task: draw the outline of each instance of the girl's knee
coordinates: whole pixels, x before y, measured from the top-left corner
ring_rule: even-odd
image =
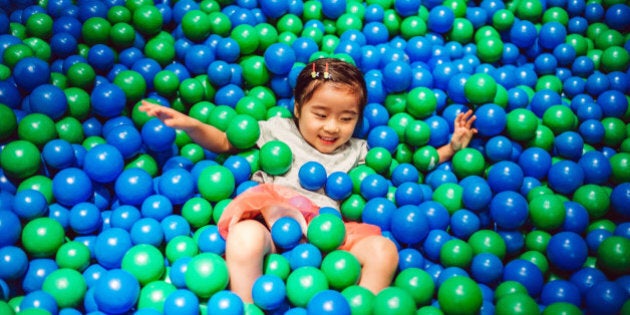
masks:
[[[396,245],[390,240],[381,236],[371,236],[360,241],[352,248],[351,252],[356,255],[363,264],[368,264],[372,263],[384,265],[398,265],[398,251]]]
[[[226,240],[226,254],[235,255],[242,253],[249,256],[259,255],[263,255],[270,251],[271,240],[270,239],[270,233],[264,225],[257,221],[251,220],[246,220],[238,223],[231,227]]]

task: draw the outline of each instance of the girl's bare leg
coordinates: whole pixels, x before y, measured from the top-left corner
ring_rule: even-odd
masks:
[[[246,303],[252,303],[252,288],[255,281],[262,275],[264,258],[266,254],[275,251],[269,230],[260,222],[253,220],[246,220],[238,223],[231,227],[226,242],[226,262],[228,269],[230,280],[230,290],[239,296]]]
[[[349,250],[358,260],[362,266],[362,270],[359,285],[364,287],[376,294],[390,285],[397,269],[398,265],[398,252],[395,244],[386,238],[381,236],[370,236],[358,242]]]

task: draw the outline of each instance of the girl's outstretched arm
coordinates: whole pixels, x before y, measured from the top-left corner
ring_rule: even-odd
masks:
[[[472,127],[473,124],[476,119],[472,110],[469,110],[465,113],[459,113],[456,118],[454,124],[454,130],[449,144],[443,146],[438,149],[439,161],[441,163],[450,160],[455,153],[460,150],[467,147],[472,139],[472,138],[478,131],[477,129]]]
[[[171,108],[143,100],[139,110],[144,112],[148,115],[159,119],[167,126],[185,131],[192,140],[201,146],[215,153],[222,153],[236,151],[235,147],[229,142],[225,133],[211,125],[207,124]]]

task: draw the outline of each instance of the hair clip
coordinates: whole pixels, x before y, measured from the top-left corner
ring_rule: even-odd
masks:
[[[331,79],[331,78],[330,74],[328,70],[329,70],[329,65],[327,62],[325,65],[325,71],[323,75],[324,79]]]
[[[312,63],[312,70],[311,75],[313,79],[316,79],[319,75],[319,74],[316,70],[316,64],[314,63]]]

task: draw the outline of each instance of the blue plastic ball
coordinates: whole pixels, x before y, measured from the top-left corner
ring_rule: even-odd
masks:
[[[296,55],[292,47],[287,44],[283,43],[274,43],[267,48],[264,53],[264,58],[265,64],[268,70],[272,73],[278,75],[283,75],[288,74],[296,60]]]
[[[0,234],[4,236],[0,240],[0,248],[6,246],[13,245],[20,239],[22,227],[20,223],[20,219],[17,214],[13,211],[6,210],[2,209],[0,212]]]
[[[94,244],[94,253],[96,261],[102,266],[108,269],[120,268],[122,260],[125,254],[133,245],[130,234],[125,230],[118,228],[110,228],[104,230],[97,235]]]
[[[582,296],[584,297],[591,288],[596,284],[607,280],[606,275],[599,269],[589,267],[585,267],[576,271],[569,277],[569,281],[576,285]]]
[[[165,239],[165,234],[163,229],[159,221],[153,218],[141,218],[134,223],[129,231],[129,236],[133,244],[147,244],[152,245],[158,247],[162,245]]]
[[[315,161],[310,161],[303,164],[300,168],[298,175],[301,187],[313,191],[321,189],[325,185],[327,180],[327,176],[326,169],[319,163]]]
[[[425,256],[429,259],[433,261],[438,261],[440,257],[440,252],[443,245],[448,241],[452,239],[452,237],[449,233],[444,230],[438,229],[431,229],[422,244],[422,248],[424,249]],[[434,266],[439,266],[438,264],[434,264]]]
[[[107,143],[115,147],[126,160],[137,155],[142,148],[142,138],[140,132],[131,124],[123,124],[112,128],[105,136],[105,139]]]
[[[200,304],[198,298],[192,291],[183,289],[179,289],[172,292],[164,299],[164,305],[163,314],[194,314],[199,311]]]
[[[498,192],[510,190],[513,191],[519,191],[523,181],[524,175],[525,175],[523,169],[517,163],[510,161],[500,161],[492,166],[488,172],[487,179],[488,183],[494,192]]]
[[[26,293],[33,292],[41,289],[44,281],[48,275],[59,268],[57,264],[54,259],[44,258],[37,259],[31,259],[28,263],[28,267],[26,272],[22,278],[22,287]]]
[[[82,169],[70,167],[72,168],[67,168],[60,171],[53,177],[52,184],[53,195],[57,201],[59,203],[65,206],[72,206],[81,202],[87,201],[93,194],[93,185],[88,175]]]
[[[94,69],[97,73],[102,74],[106,73],[111,70],[114,65],[116,58],[115,51],[107,45],[101,44],[96,44],[88,50],[87,58],[88,62]]]
[[[579,158],[578,162],[579,166],[583,169],[584,173],[584,183],[591,184],[595,184],[602,185],[608,182],[608,180],[612,173],[612,167],[608,158],[601,152],[593,150],[585,153]]]
[[[556,154],[561,157],[571,160],[576,161],[582,156],[582,152],[584,148],[584,141],[580,135],[580,134],[574,131],[565,131],[555,137],[553,141],[553,147]]]
[[[386,126],[375,126],[369,133],[367,138],[368,146],[372,148],[378,147],[382,147],[386,149],[390,152],[394,152],[399,142],[399,136],[392,127]]]
[[[452,9],[446,6],[442,5],[438,5],[430,9],[427,25],[430,30],[437,33],[445,33],[449,31],[453,26],[455,15]]]
[[[402,243],[408,244],[410,245],[417,244],[423,241],[429,232],[429,224],[425,215],[419,207],[414,205],[405,205],[400,207],[392,214],[391,223],[391,231],[396,240]]]
[[[25,189],[17,192],[13,198],[12,207],[13,212],[20,218],[26,220],[31,220],[46,215],[48,211],[48,203],[44,195],[40,191],[33,189]]]
[[[48,63],[41,59],[36,57],[24,57],[15,64],[13,68],[13,77],[16,85],[20,88],[29,93],[39,86],[48,83],[50,79],[50,75],[51,71]],[[51,103],[47,105],[57,105],[52,103]]]
[[[219,255],[223,255],[225,251],[226,242],[224,238],[220,235],[217,225],[207,225],[195,231],[196,235],[197,243],[200,252],[209,252],[214,253]]]
[[[610,198],[611,202],[611,207],[615,212],[620,214],[624,217],[630,217],[630,209],[627,204],[630,204],[630,183],[621,183],[613,188]]]
[[[522,259],[514,259],[506,264],[503,270],[502,281],[515,281],[521,283],[532,297],[537,297],[541,292],[544,281],[542,271],[532,262]]]
[[[326,290],[316,293],[307,304],[307,315],[332,314],[350,314],[351,310],[350,305],[348,301],[339,291],[331,290]]]
[[[480,283],[485,284],[492,284],[497,282],[501,277],[503,273],[503,263],[500,258],[495,255],[491,253],[479,253],[473,257],[470,268],[471,277]]]
[[[422,256],[421,252],[416,249],[412,248],[404,248],[399,251],[399,257],[398,266],[401,271],[409,268],[413,268],[424,269],[425,263],[424,257]]]
[[[101,228],[102,223],[101,212],[93,203],[84,202],[74,205],[70,210],[69,225],[72,230],[77,233],[83,235],[90,234],[96,231]]]
[[[125,161],[124,158],[117,148],[112,145],[106,144],[99,144],[88,150],[84,159],[83,169],[90,178],[93,181],[97,183],[110,183],[116,180],[123,170]]]
[[[515,21],[512,26],[509,33],[510,35],[511,42],[520,48],[528,48],[534,44],[537,39],[538,35],[538,31],[535,25],[531,22],[527,20],[521,20],[519,21]]]
[[[584,239],[588,248],[588,252],[592,255],[596,255],[599,247],[603,241],[611,236],[614,236],[612,232],[605,229],[595,229],[590,231],[589,231]]]
[[[153,185],[153,181],[150,175],[142,169],[138,168],[130,168],[123,171],[115,181],[114,191],[116,196],[122,204],[135,205],[141,205],[146,198],[153,194],[154,190]]]
[[[132,226],[137,220],[141,218],[140,211],[136,207],[129,205],[121,205],[112,210],[112,214],[110,218],[110,223],[111,227],[115,227],[124,229],[129,231]]]
[[[24,296],[19,305],[20,311],[25,311],[29,309],[40,309],[48,312],[52,314],[58,313],[58,308],[57,302],[53,296],[49,293],[41,290],[37,290],[29,293]]]
[[[469,210],[463,209],[455,211],[451,217],[450,228],[451,226],[451,231],[454,236],[462,239],[466,239],[475,232],[478,231],[481,225],[481,222],[479,218],[476,214]]]
[[[91,107],[94,113],[100,116],[107,118],[115,117],[120,115],[125,107],[127,99],[126,100],[126,95],[120,87],[112,83],[103,83],[94,87],[90,97]]]
[[[28,99],[31,112],[41,113],[50,117],[54,120],[61,118],[66,113],[68,106],[66,95],[62,89],[51,84],[42,84],[33,89]]]
[[[582,267],[588,256],[588,248],[585,240],[578,234],[574,232],[559,232],[550,238],[547,248],[547,254],[550,264],[563,271],[576,271]]]
[[[552,163],[552,161],[550,153],[543,149],[538,147],[529,147],[520,154],[518,158],[518,163],[523,171],[524,175],[532,177],[540,180],[547,176],[547,175]]]
[[[72,144],[65,140],[61,139],[54,139],[45,143],[42,153],[42,157],[47,166],[54,170],[58,170],[73,166],[74,166],[76,162],[76,158],[74,152]]]
[[[624,116],[628,109],[628,100],[626,96],[622,91],[614,90],[607,90],[600,94],[597,98],[597,102],[603,110],[604,117],[616,117],[620,118]]]
[[[560,302],[570,303],[576,306],[581,307],[582,299],[578,287],[570,281],[561,279],[557,279],[548,282],[544,285],[540,296],[541,304],[545,305],[549,305]]]
[[[396,204],[400,206],[407,205],[420,205],[424,199],[423,189],[421,185],[415,182],[404,182],[398,186],[394,194],[395,196]]]
[[[345,12],[346,8],[347,0],[323,0],[321,6],[321,10],[324,16],[330,19],[335,20],[341,16]]]
[[[162,152],[171,149],[176,137],[176,133],[174,129],[165,125],[162,121],[156,118],[153,118],[146,122],[142,127],[141,133],[144,144],[151,150],[155,152]]]
[[[321,251],[314,245],[310,243],[301,243],[296,246],[290,251],[288,256],[289,264],[292,270],[294,270],[298,268],[307,266],[319,268],[322,262],[323,257]]]
[[[568,201],[564,203],[566,211],[565,219],[562,226],[562,230],[576,233],[581,234],[585,231],[589,223],[589,215],[587,209],[579,203],[572,201]]]
[[[24,250],[20,247],[14,246],[7,246],[0,248],[0,257],[3,257],[0,261],[0,279],[9,280],[13,280],[21,278],[27,271],[28,263],[28,259],[27,255]]]
[[[252,288],[252,296],[254,304],[264,310],[270,311],[275,310],[282,306],[286,298],[286,286],[283,280],[279,276],[269,274],[268,275],[264,275],[256,279]]]
[[[584,184],[584,170],[575,162],[568,160],[564,160],[553,164],[549,170],[548,179],[549,187],[555,191],[564,194],[570,194]]]
[[[286,250],[291,249],[298,245],[303,235],[303,232],[299,223],[294,219],[290,217],[282,217],[273,224],[271,228],[271,235],[274,242],[277,246],[281,248]]]
[[[180,215],[170,215],[162,219],[160,223],[163,231],[164,237],[164,241],[167,243],[179,236],[184,236],[188,237],[191,233],[191,229],[190,225],[186,219]]]
[[[182,168],[173,168],[164,172],[159,178],[157,191],[168,198],[173,205],[182,205],[194,195],[196,186],[190,172]]]
[[[624,302],[628,300],[628,293],[624,291],[620,285],[613,281],[602,281],[593,285],[586,295],[584,300],[587,312],[595,314],[617,314],[622,308]]]
[[[412,71],[410,66],[407,62],[401,61],[395,61],[387,64],[382,71],[383,73],[383,82],[384,86],[388,92],[395,93],[402,92],[408,90],[411,84],[412,80]]]
[[[539,34],[538,41],[541,46],[546,49],[553,49],[560,44],[564,43],[567,35],[566,29],[564,25],[557,21],[552,21],[543,24],[540,29]]]
[[[369,174],[361,181],[360,186],[360,191],[362,196],[367,200],[378,197],[384,197],[387,195],[389,186],[387,179],[383,176],[379,174]]]
[[[325,186],[325,191],[327,196],[334,200],[341,201],[348,197],[352,194],[353,186],[352,180],[348,174],[344,172],[337,171],[330,174],[327,179]]]
[[[386,198],[374,198],[367,201],[361,214],[363,222],[369,224],[375,225],[379,227],[382,231],[389,231],[391,226],[391,218],[394,212],[397,208],[395,204],[391,201]]]
[[[94,299],[99,309],[107,313],[113,313],[118,314],[126,312],[130,310],[135,306],[140,294],[140,284],[134,276],[126,270],[118,269],[113,269],[105,273],[101,279],[99,279],[94,287]]]

